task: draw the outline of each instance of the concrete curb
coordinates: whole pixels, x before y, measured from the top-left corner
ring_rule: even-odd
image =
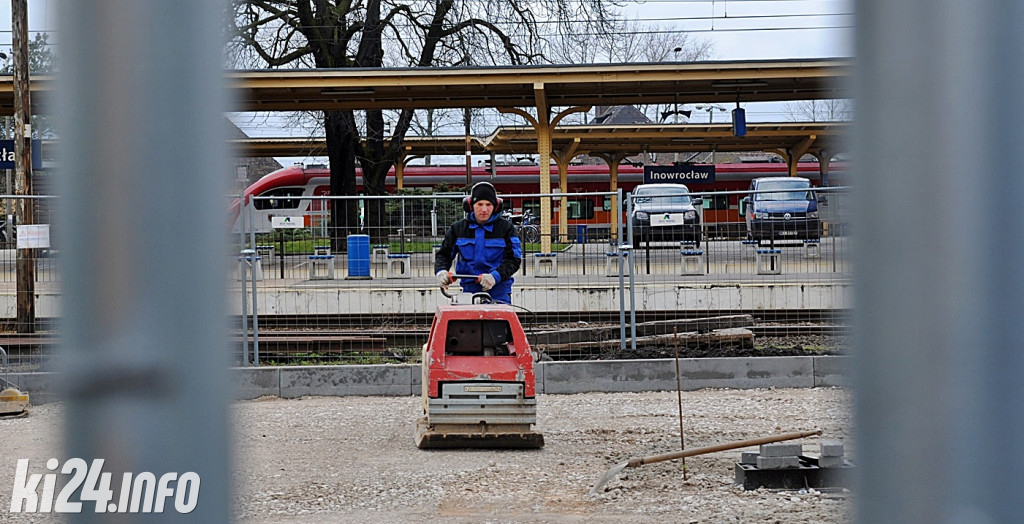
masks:
[[[230,371],[236,399],[252,399],[264,396],[291,398],[303,396],[411,396],[420,394],[421,378],[420,365],[401,365],[302,366],[284,367],[235,368]],[[680,359],[682,388],[687,391],[708,388],[745,389],[761,388],[832,387],[849,387],[852,368],[850,357],[840,356],[771,357]],[[536,368],[537,392],[544,394],[573,394],[591,392],[634,392],[675,390],[677,386],[674,359],[542,362]],[[55,373],[11,373],[9,379],[24,392],[29,393],[33,405],[59,400],[59,375]]]

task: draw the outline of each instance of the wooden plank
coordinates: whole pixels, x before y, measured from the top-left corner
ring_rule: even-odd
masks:
[[[300,337],[292,335],[260,335],[259,340],[261,354],[281,354],[312,353],[333,354],[366,352],[379,353],[387,351],[387,340],[383,337],[322,335],[311,335]],[[235,336],[235,342],[237,346],[241,345],[242,340],[241,336]],[[251,337],[248,342],[252,343]]]
[[[672,334],[637,337],[637,347],[673,347],[677,342],[680,348],[686,348],[704,346],[752,347],[754,338],[753,332],[745,328],[727,328],[704,333],[691,332],[687,333],[679,333],[677,337]],[[611,340],[554,344],[538,344],[535,349],[544,351],[550,355],[566,353],[590,353],[618,349],[620,344],[619,339]]]
[[[679,333],[697,332],[701,333],[730,328],[745,328],[754,326],[755,322],[751,315],[730,315],[712,317],[645,322],[637,324],[637,337],[665,334],[671,334],[675,328]],[[585,327],[527,333],[528,342],[533,346],[609,341],[619,342],[620,326],[589,326]]]

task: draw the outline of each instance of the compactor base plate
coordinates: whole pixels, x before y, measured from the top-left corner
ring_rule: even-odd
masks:
[[[541,449],[545,443],[541,433],[529,430],[528,425],[502,425],[494,424],[477,426],[440,424],[430,425],[425,416],[416,421],[416,441],[418,449]]]

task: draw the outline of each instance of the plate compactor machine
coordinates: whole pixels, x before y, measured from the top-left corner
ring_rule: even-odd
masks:
[[[0,419],[21,417],[28,415],[29,400],[29,396],[23,393],[7,380],[7,375],[8,363],[6,351],[0,346],[0,375]]]
[[[421,449],[488,448],[495,449],[538,449],[544,445],[543,435],[530,429],[536,422],[536,409],[534,360],[524,331],[514,310],[509,305],[476,303],[468,305],[442,305],[435,313],[428,340],[423,349],[422,368],[423,408],[426,415],[417,421],[417,446]]]

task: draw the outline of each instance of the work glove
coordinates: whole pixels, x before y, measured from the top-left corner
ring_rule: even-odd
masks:
[[[446,288],[452,283],[452,273],[446,270],[441,270],[436,273],[437,281],[441,287]]]
[[[489,273],[485,273],[478,276],[478,283],[480,284],[483,291],[489,291],[496,285],[496,281],[494,277]]]

